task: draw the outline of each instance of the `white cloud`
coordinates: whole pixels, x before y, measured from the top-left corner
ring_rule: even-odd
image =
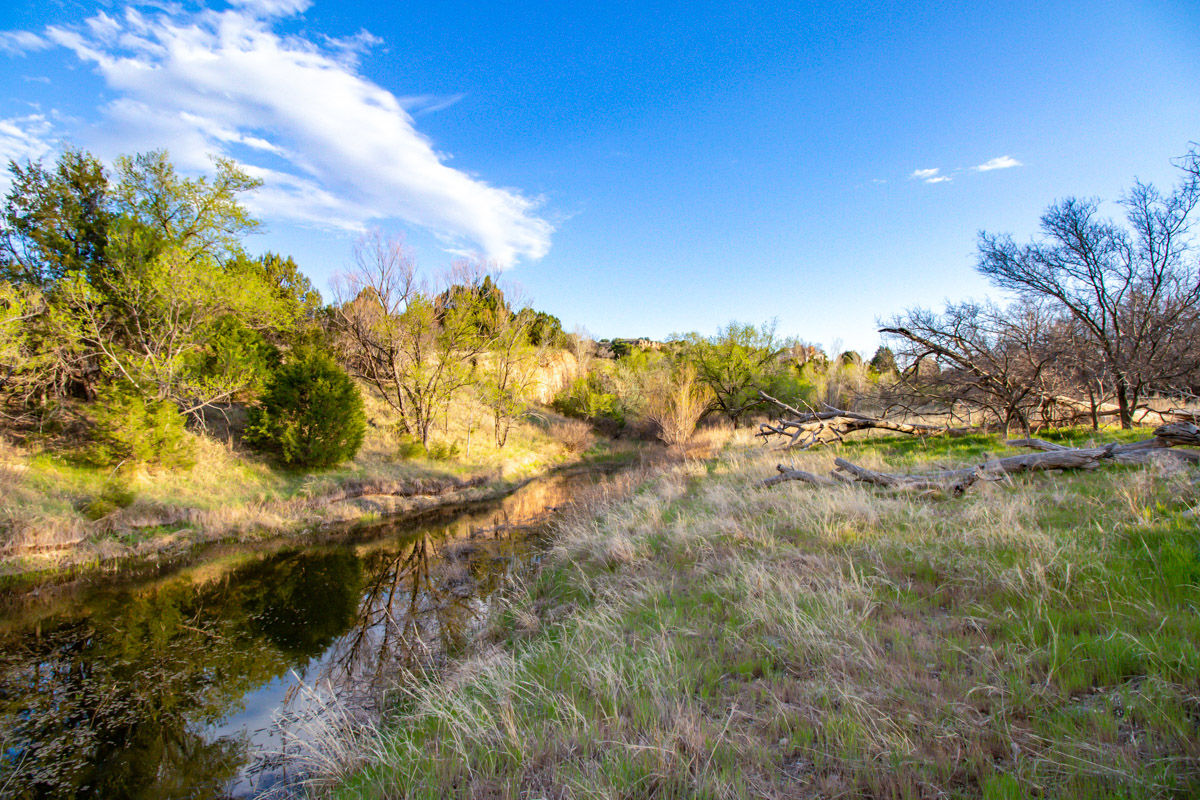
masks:
[[[310,0],[230,0],[230,5],[244,9],[259,18],[282,16],[289,16],[301,13],[311,6]]]
[[[467,95],[461,93],[446,96],[430,95],[404,96],[398,99],[403,108],[415,117],[419,117],[446,109],[461,101]]]
[[[146,14],[131,8],[116,16],[101,14],[74,28],[48,28],[44,36],[91,64],[117,98],[104,106],[105,121],[92,135],[111,150],[125,152],[166,146],[182,168],[206,168],[209,153],[231,156],[268,182],[251,203],[267,219],[287,219],[357,231],[383,220],[398,219],[429,230],[451,251],[475,250],[503,264],[542,257],[548,250],[553,226],[539,215],[540,200],[513,189],[497,187],[445,164],[445,159],[415,127],[413,116],[399,97],[357,73],[356,56],[379,41],[366,31],[345,39],[318,44],[311,39],[279,35],[272,27],[276,18],[301,12],[309,5],[303,0],[238,0],[232,10]]]
[[[970,168],[974,171],[982,172],[1000,169],[1004,169],[1022,166],[1022,163],[1010,156],[1005,155],[999,157],[993,158],[984,163]]]
[[[52,46],[52,43],[34,33],[27,31],[0,31],[0,50],[13,55],[23,55],[28,52],[46,49]]]
[[[357,67],[361,56],[370,50],[383,44],[384,40],[372,34],[365,29],[360,29],[360,31],[352,36],[339,38],[324,36],[320,37],[330,50],[337,53],[340,61],[348,68]]]
[[[929,184],[945,182],[952,180],[949,176],[940,175],[940,168],[915,169],[909,176],[910,179],[917,179]]]
[[[0,120],[0,195],[6,195],[11,187],[11,177],[6,165],[11,161],[19,163],[38,160],[52,151],[53,147],[49,139],[53,131],[53,125],[41,114],[33,114],[25,116]]]

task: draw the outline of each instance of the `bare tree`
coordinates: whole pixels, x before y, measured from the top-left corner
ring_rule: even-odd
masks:
[[[401,339],[399,320],[418,290],[415,264],[402,239],[385,238],[378,230],[357,241],[353,249],[351,270],[335,277],[331,321],[335,334],[335,343],[344,364],[353,375],[371,385],[408,426],[406,394],[400,388],[404,380],[406,355]]]
[[[1051,335],[1054,319],[1041,304],[1021,303],[1004,310],[992,304],[962,303],[948,305],[942,314],[917,308],[895,318],[879,330],[893,339],[897,352],[908,366],[896,387],[912,398],[948,405],[961,402],[988,410],[1007,430],[1016,425],[1028,433],[1031,410],[1054,393],[1047,387],[1053,365],[1060,352],[1059,341]],[[932,358],[942,367],[936,371],[920,367]]]
[[[575,378],[586,377],[590,371],[591,364],[595,357],[597,345],[593,335],[582,325],[576,325],[570,335],[571,351],[575,359]]]
[[[415,263],[402,238],[387,238],[377,231],[363,238],[355,245],[351,270],[336,281],[332,319],[336,343],[344,362],[352,374],[370,384],[399,416],[406,431],[426,444],[436,415],[446,411],[454,393],[473,378],[479,354],[486,350],[495,335],[481,330],[476,307],[461,301],[468,292],[458,292],[454,281],[481,274],[458,264],[439,295],[418,278]]]
[[[1026,298],[1056,303],[1078,323],[1093,357],[1103,365],[1114,386],[1122,428],[1130,428],[1139,401],[1150,387],[1178,383],[1200,370],[1198,303],[1200,299],[1200,274],[1191,244],[1192,213],[1200,201],[1200,170],[1195,149],[1183,159],[1184,180],[1167,195],[1140,181],[1120,200],[1127,220],[1124,226],[1099,216],[1099,201],[1070,198],[1053,204],[1041,218],[1042,238],[1020,246],[1011,237],[980,233],[978,270],[999,286]]]

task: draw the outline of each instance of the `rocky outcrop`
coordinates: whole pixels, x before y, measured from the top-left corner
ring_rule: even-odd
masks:
[[[546,353],[534,374],[529,394],[532,399],[540,403],[547,404],[573,380],[578,370],[578,362],[572,353],[561,350],[551,350]]]

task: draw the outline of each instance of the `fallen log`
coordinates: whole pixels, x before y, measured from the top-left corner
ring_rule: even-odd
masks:
[[[1200,428],[1195,424],[1184,421],[1167,423],[1154,430],[1155,438],[1169,442],[1171,445],[1188,444],[1200,445]]]
[[[959,497],[978,480],[992,478],[981,475],[978,468],[967,469],[915,475],[886,473],[870,470],[837,457],[835,475],[841,475],[851,478],[853,482],[864,482],[896,489],[911,491],[942,491]]]
[[[876,429],[921,436],[932,435],[961,435],[978,432],[977,428],[953,428],[917,423],[900,422],[830,407],[825,411],[803,412],[759,390],[760,397],[793,416],[789,418],[782,418],[777,424],[761,423],[756,436],[765,438],[777,436],[787,439],[780,449],[797,448],[803,450],[833,441],[842,441],[845,435],[862,430]]]
[[[1154,438],[1131,443],[1121,444],[1114,443],[1103,447],[1088,449],[1105,452],[1118,463],[1136,464],[1147,463],[1159,454],[1191,463],[1200,463],[1200,452],[1173,448],[1183,445],[1200,445],[1200,428],[1190,423],[1178,422],[1166,424],[1155,429]],[[1008,446],[1025,447],[1046,452],[1063,451],[1084,451],[1060,444],[1037,439],[1008,440]]]
[[[775,485],[786,481],[795,480],[822,485],[832,485],[836,482],[872,484],[903,491],[943,492],[955,496],[962,496],[975,482],[999,480],[1005,475],[1036,471],[1095,469],[1107,463],[1146,463],[1156,456],[1175,458],[1192,463],[1200,463],[1200,452],[1189,450],[1172,450],[1176,444],[1200,443],[1200,429],[1190,423],[1170,423],[1155,430],[1155,438],[1137,442],[1122,444],[1114,443],[1100,447],[1077,448],[1037,439],[1010,440],[1009,446],[1032,448],[1038,452],[990,459],[983,463],[961,469],[912,474],[879,472],[852,463],[842,458],[835,459],[835,467],[829,478],[778,465],[779,475],[763,480],[762,485]]]

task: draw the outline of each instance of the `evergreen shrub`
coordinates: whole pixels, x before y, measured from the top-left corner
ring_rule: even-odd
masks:
[[[251,408],[245,440],[254,447],[273,455],[288,466],[320,468],[333,466],[355,456],[362,444],[366,428],[362,398],[351,378],[326,353],[310,350],[299,354],[276,370],[267,381],[265,390],[258,404]]]

